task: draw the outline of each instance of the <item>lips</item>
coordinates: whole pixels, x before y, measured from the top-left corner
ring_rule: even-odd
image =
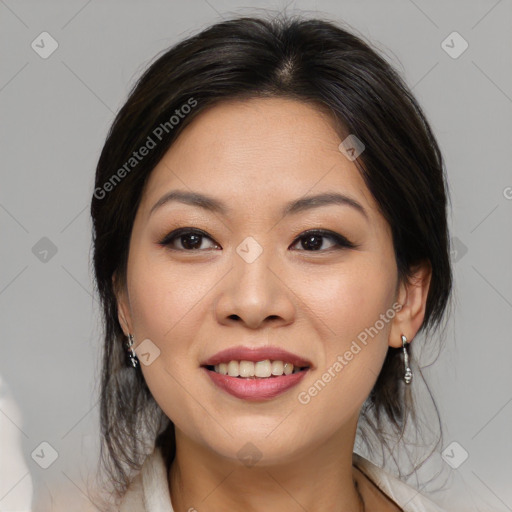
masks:
[[[237,346],[226,349],[219,352],[207,359],[201,362],[200,366],[205,367],[210,366],[214,366],[221,363],[226,363],[233,360],[240,361],[248,361],[257,362],[267,360],[275,361],[274,360],[292,363],[296,367],[305,367],[312,368],[313,366],[310,361],[298,355],[287,351],[279,347],[273,347],[269,346],[256,348],[252,347]]]
[[[262,402],[271,400],[277,397],[296,386],[305,378],[309,371],[308,369],[297,373],[268,378],[240,378],[223,375],[201,368],[208,378],[217,388],[238,399],[254,402]]]

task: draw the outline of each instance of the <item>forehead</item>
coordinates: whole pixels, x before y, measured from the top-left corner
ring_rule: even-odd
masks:
[[[354,162],[347,159],[339,149],[341,139],[333,120],[326,112],[311,104],[283,98],[259,98],[222,102],[200,113],[183,131],[154,169],[148,181],[141,206],[147,211],[169,189],[191,190],[215,196],[235,208],[254,208],[259,205],[270,210],[275,203],[281,204],[302,196],[328,191],[345,193],[355,198],[368,210],[376,210],[376,206]]]

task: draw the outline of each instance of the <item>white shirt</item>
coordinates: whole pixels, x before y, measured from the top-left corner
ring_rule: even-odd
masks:
[[[159,449],[156,449],[145,461],[139,474],[134,478],[125,495],[119,510],[123,512],[174,512],[171,502],[168,484],[168,477],[164,460]],[[360,470],[387,496],[406,512],[447,512],[413,488],[356,453],[353,453],[353,463]]]

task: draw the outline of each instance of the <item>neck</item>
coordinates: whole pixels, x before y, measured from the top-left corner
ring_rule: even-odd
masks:
[[[364,502],[357,484],[356,472],[352,465],[352,454],[356,428],[352,426],[350,432],[346,430],[337,432],[328,441],[290,457],[285,461],[268,461],[264,456],[254,465],[246,466],[240,460],[224,457],[187,438],[182,431],[176,428],[176,455],[169,473],[169,487],[174,510],[212,512],[220,510],[243,510],[249,512],[275,512],[283,510],[317,512],[328,510],[337,511],[364,511]]]

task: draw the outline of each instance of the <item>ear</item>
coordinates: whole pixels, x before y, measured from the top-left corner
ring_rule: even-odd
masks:
[[[117,303],[118,320],[120,324],[126,337],[129,333],[133,333],[129,301],[127,292],[126,287],[121,285],[118,280],[116,273],[113,273],[112,279],[113,289],[116,297]]]
[[[409,342],[415,337],[423,321],[425,313],[427,296],[431,281],[432,271],[430,262],[427,260],[415,267],[413,275],[410,279],[410,283],[400,283],[397,299],[398,303],[402,305],[402,309],[397,312],[393,320],[390,331],[389,346],[400,348],[402,347],[401,335],[403,334]]]

